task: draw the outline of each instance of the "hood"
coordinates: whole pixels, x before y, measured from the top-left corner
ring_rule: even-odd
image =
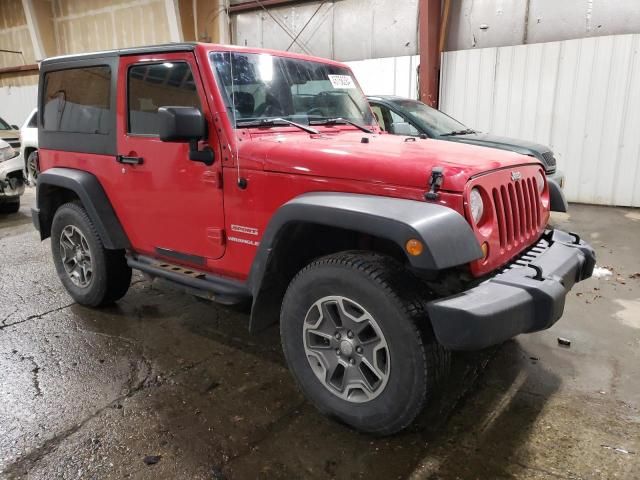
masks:
[[[20,142],[19,131],[13,130],[0,130],[0,140],[4,140],[16,149],[20,147]]]
[[[341,131],[337,133],[317,135],[287,132],[253,135],[252,140],[238,144],[240,162],[261,163],[267,171],[374,182],[427,189],[433,166],[444,167],[444,179],[441,189],[460,193],[469,179],[477,174],[502,168],[539,162],[515,153],[431,139],[421,139],[386,134],[372,135],[351,131]]]
[[[478,133],[456,136],[447,137],[448,141],[501,149],[512,151],[525,155],[532,155],[544,161],[542,154],[551,151],[550,147],[540,144],[524,140],[478,132]]]
[[[0,139],[18,139],[19,137],[19,131],[15,130],[0,130]]]

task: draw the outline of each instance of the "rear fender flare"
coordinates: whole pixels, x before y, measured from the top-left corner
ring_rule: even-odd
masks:
[[[130,243],[100,182],[96,176],[88,172],[74,169],[55,167],[47,170],[39,175],[37,183],[37,212],[41,239],[44,240],[50,236],[51,225],[55,211],[53,198],[61,189],[71,191],[78,197],[97,231],[105,248],[110,249],[122,249],[130,247]]]

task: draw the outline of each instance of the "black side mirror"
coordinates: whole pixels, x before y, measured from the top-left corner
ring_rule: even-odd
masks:
[[[19,127],[17,125],[13,124],[11,125],[12,129],[17,130],[19,130]]]
[[[213,164],[214,158],[213,151],[207,147],[203,151],[198,150],[198,141],[207,137],[207,127],[205,119],[200,110],[194,107],[160,107],[158,110],[159,136],[162,141],[169,142],[189,142],[190,147],[189,156],[190,160],[201,162],[207,165]]]

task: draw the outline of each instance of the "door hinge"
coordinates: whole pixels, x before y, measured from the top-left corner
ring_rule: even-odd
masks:
[[[225,245],[226,241],[225,230],[220,228],[207,228],[206,232],[207,234],[207,238],[216,245],[221,246]]]
[[[217,188],[222,188],[222,177],[220,171],[216,170],[207,170],[202,175],[202,180],[206,183],[210,184]]]

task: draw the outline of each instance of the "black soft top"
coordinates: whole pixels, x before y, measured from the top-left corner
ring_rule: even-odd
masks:
[[[61,56],[49,58],[41,62],[40,68],[38,102],[38,136],[40,149],[44,149],[110,155],[117,155],[116,109],[117,85],[119,60],[121,56],[155,53],[189,52],[195,50],[197,43],[174,43]],[[70,70],[95,67],[108,67],[110,84],[108,107],[97,107],[89,105],[75,105],[64,98],[60,100],[53,98],[45,99],[47,76],[52,73]],[[60,125],[65,123],[72,126],[67,129],[61,128],[44,128],[44,120],[47,110],[44,104],[57,102],[61,104],[52,107],[58,116],[54,124]],[[100,128],[90,133],[80,128],[73,130],[85,120],[81,115],[92,115]]]

